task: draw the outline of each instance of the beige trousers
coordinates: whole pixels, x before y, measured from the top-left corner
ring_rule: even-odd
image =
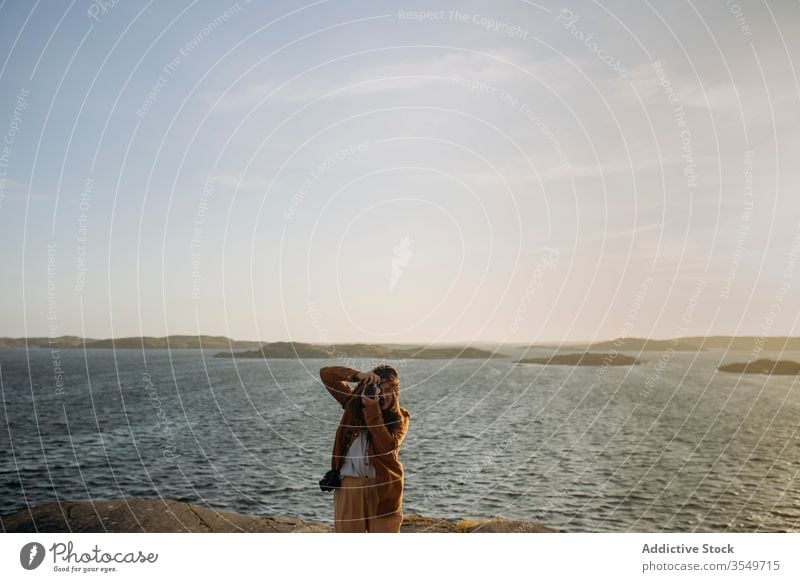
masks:
[[[399,532],[403,519],[403,515],[401,511],[385,516],[375,516],[378,498],[375,478],[343,476],[341,487],[334,489],[334,521],[335,531],[341,533],[354,533],[369,532],[394,533]]]

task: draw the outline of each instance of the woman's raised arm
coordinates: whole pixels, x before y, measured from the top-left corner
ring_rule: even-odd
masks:
[[[344,408],[353,391],[347,382],[354,382],[358,381],[355,377],[360,371],[348,367],[332,365],[320,368],[320,378],[328,391],[340,404]]]

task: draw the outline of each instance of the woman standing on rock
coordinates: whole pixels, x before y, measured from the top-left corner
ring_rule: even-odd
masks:
[[[333,471],[338,471],[342,484],[334,489],[334,523],[336,532],[398,532],[403,521],[402,502],[404,482],[403,467],[398,458],[399,449],[408,429],[410,413],[399,405],[399,376],[396,369],[388,365],[380,365],[368,373],[342,366],[327,366],[320,369],[320,377],[329,392],[341,405],[344,411],[335,434],[331,466]],[[359,382],[355,388],[349,387],[348,382]]]

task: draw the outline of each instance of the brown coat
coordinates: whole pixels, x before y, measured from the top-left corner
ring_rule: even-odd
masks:
[[[385,516],[401,510],[404,482],[404,474],[403,467],[398,458],[399,449],[408,429],[410,414],[405,408],[400,408],[401,416],[399,421],[386,425],[377,399],[364,406],[364,419],[372,438],[368,450],[369,459],[375,469],[376,479],[378,483],[378,497],[377,516]],[[331,465],[333,469],[339,470],[352,440],[357,436],[357,430],[351,430],[353,422],[347,405],[354,392],[347,382],[356,382],[353,377],[359,371],[345,366],[327,366],[320,369],[320,377],[327,389],[345,410],[336,431],[333,448]]]

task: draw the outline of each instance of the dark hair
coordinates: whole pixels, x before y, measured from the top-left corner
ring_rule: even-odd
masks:
[[[399,384],[399,375],[396,369],[390,365],[384,364],[376,367],[371,371],[378,375],[385,381],[391,380],[398,384]]]

